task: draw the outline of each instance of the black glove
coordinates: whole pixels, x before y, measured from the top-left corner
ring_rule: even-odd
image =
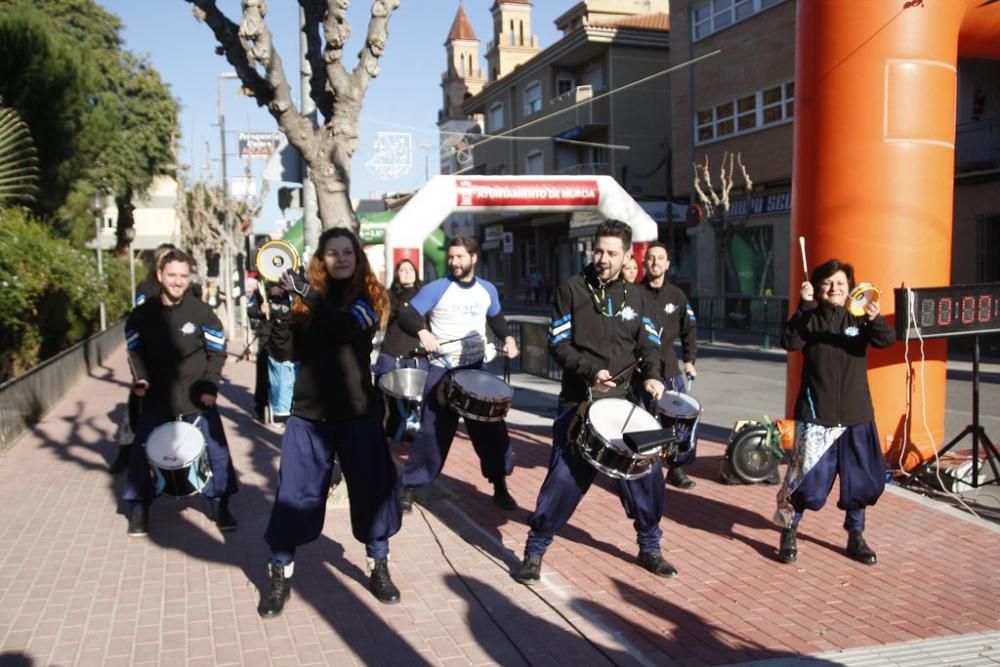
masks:
[[[286,270],[282,275],[279,282],[280,286],[287,291],[293,291],[297,293],[302,297],[305,298],[311,289],[305,278],[304,273],[300,268],[297,272],[290,269]]]

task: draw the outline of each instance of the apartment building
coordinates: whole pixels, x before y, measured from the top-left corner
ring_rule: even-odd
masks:
[[[753,194],[748,204],[740,175],[735,178],[730,215],[741,226],[725,244],[718,225],[706,220],[688,230],[697,264],[692,292],[696,295],[734,295],[789,294],[789,280],[799,281],[798,266],[789,267],[793,126],[795,114],[795,0],[671,0],[671,64],[676,67],[696,58],[706,58],[671,74],[671,111],[673,119],[673,191],[677,199],[697,202],[692,164],[709,162],[714,186],[719,187],[718,170],[724,155],[739,154],[753,181]],[[1000,154],[1000,68],[994,60],[959,59],[958,75],[952,284],[1000,281]],[[733,258],[729,270],[722,260],[727,252]],[[859,104],[880,102],[859,100]]]
[[[573,5],[555,21],[562,37],[543,50],[531,29],[531,4],[525,0],[498,0],[493,6],[493,37],[486,49],[486,82],[478,66],[478,41],[460,6],[447,41],[448,68],[442,79],[444,98],[439,123],[442,133],[442,172],[487,175],[523,174],[612,175],[637,199],[656,201],[662,211],[668,184],[670,126],[669,77],[663,73],[669,66],[670,31],[667,0],[587,0]],[[589,253],[589,239],[598,220],[588,214],[518,214],[483,216],[475,224],[484,249],[480,267],[482,274],[497,282],[511,304],[526,299],[525,280],[537,270],[551,287],[581,268]]]
[[[720,190],[719,169],[725,156],[738,155],[753,182],[753,195],[748,203],[740,168],[736,166],[728,223],[739,227],[727,240],[718,224],[705,220],[688,229],[696,262],[692,293],[696,295],[783,293],[788,279],[788,241],[790,225],[794,100],[794,0],[672,0],[672,34],[671,65],[679,68],[671,74],[671,110],[674,120],[673,147],[673,188],[675,197],[697,203],[697,194],[693,192],[694,164],[708,163],[714,188]],[[728,271],[722,253],[729,253],[733,260]],[[683,64],[698,58],[704,58],[689,66]]]

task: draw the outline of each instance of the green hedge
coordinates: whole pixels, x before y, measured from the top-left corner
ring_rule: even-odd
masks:
[[[0,382],[14,376],[96,332],[99,328],[99,302],[105,299],[108,323],[123,317],[130,306],[130,290],[127,260],[104,253],[104,283],[98,277],[96,256],[93,251],[75,247],[65,240],[54,236],[50,228],[34,220],[22,209],[0,209]]]

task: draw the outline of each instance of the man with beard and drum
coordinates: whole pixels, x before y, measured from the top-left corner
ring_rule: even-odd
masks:
[[[785,564],[797,560],[797,529],[806,509],[817,511],[824,506],[836,478],[840,477],[838,507],[845,512],[844,528],[848,534],[846,553],[850,558],[867,565],[876,564],[876,554],[867,544],[863,536],[866,507],[874,505],[884,490],[886,467],[874,418],[874,411],[867,380],[867,347],[886,348],[895,343],[895,331],[881,315],[878,300],[867,302],[859,315],[846,307],[849,293],[855,286],[854,267],[835,259],[831,259],[813,270],[809,280],[801,283],[799,307],[785,325],[781,338],[783,349],[802,352],[801,382],[794,409],[796,426],[792,457],[784,482],[778,493],[775,520],[782,528],[779,545],[779,560]]]
[[[595,234],[592,263],[558,288],[554,299],[548,349],[563,369],[558,414],[553,424],[553,444],[548,473],[539,492],[536,507],[528,520],[530,528],[523,561],[513,575],[518,582],[529,584],[539,581],[543,556],[558,531],[566,525],[597,474],[570,439],[570,423],[581,420],[581,409],[598,399],[627,397],[632,368],[638,365],[647,392],[658,400],[663,391],[659,353],[660,342],[651,321],[642,315],[646,308],[642,290],[625,282],[621,276],[623,264],[631,254],[631,228],[624,222],[609,219],[600,225]],[[676,576],[676,570],[661,556],[659,523],[664,509],[664,487],[659,456],[648,475],[635,479],[617,481],[619,495],[627,516],[634,521],[639,549],[638,564],[655,575],[666,577]]]
[[[478,243],[472,238],[459,236],[448,242],[447,263],[451,274],[427,284],[401,311],[399,322],[405,332],[418,336],[423,347],[431,356],[428,378],[424,390],[421,422],[403,472],[401,502],[404,513],[411,511],[417,489],[433,482],[441,472],[457,429],[459,415],[440,399],[438,388],[451,371],[482,369],[486,351],[486,326],[503,342],[502,352],[510,358],[517,357],[518,349],[502,313],[495,285],[474,275],[479,255]],[[465,418],[466,429],[480,461],[482,473],[494,486],[493,502],[502,509],[513,512],[518,506],[507,489],[506,478],[514,467],[506,421],[481,421]]]
[[[142,413],[138,421],[135,444],[144,445],[153,430],[170,421],[181,420],[196,426],[204,439],[211,476],[200,492],[210,500],[212,518],[221,531],[236,530],[237,523],[229,511],[228,499],[237,489],[237,482],[216,400],[223,366],[226,360],[226,341],[222,325],[209,306],[189,294],[193,262],[187,254],[175,249],[165,252],[157,261],[157,276],[160,287],[159,296],[148,298],[133,310],[126,321],[125,332],[130,364],[134,377],[133,392],[142,399]],[[148,528],[148,509],[156,493],[145,446],[132,448],[122,499],[130,504],[128,531],[129,536],[145,536]]]
[[[140,404],[140,399],[131,389],[128,394],[127,407],[127,432],[133,434],[125,444],[120,444],[116,458],[109,466],[109,473],[117,474],[125,470],[128,466],[132,445],[141,409]],[[176,249],[173,244],[165,243],[160,245],[155,249],[146,278],[137,285],[134,307],[141,306],[148,298],[159,298],[160,288],[157,278],[157,262],[167,251]]]
[[[685,376],[693,380],[696,376],[695,361],[697,350],[697,335],[695,314],[686,296],[682,290],[666,281],[666,273],[670,263],[666,246],[655,241],[647,248],[644,260],[645,275],[641,283],[650,310],[647,314],[656,326],[661,343],[660,351],[661,375],[666,391],[686,392]],[[685,489],[694,488],[695,482],[687,477],[682,467],[694,462],[697,443],[692,433],[689,442],[681,443],[682,450],[667,462],[668,468],[667,481],[674,486]],[[683,360],[683,372],[679,372],[678,360],[674,348],[674,341],[680,338]]]
[[[333,228],[322,232],[305,276],[289,271],[282,278],[281,286],[300,295],[293,304],[296,355],[299,361],[291,412],[282,437],[278,486],[265,538],[271,550],[268,591],[262,593],[257,610],[262,618],[278,617],[289,597],[297,547],[314,541],[322,532],[335,457],[339,460],[348,493],[353,538],[365,545],[370,591],[383,604],[399,603],[400,595],[389,574],[389,538],[398,532],[401,524],[396,472],[382,425],[382,410],[377,400],[369,367],[373,336],[388,315],[389,301],[385,289],[374,275],[356,236],[346,228]]]

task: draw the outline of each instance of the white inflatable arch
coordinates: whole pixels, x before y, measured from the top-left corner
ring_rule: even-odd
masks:
[[[617,219],[631,225],[633,237],[632,249],[641,270],[643,257],[649,244],[657,239],[657,224],[611,176],[458,176],[440,175],[432,178],[409,200],[388,225],[385,232],[385,253],[386,286],[392,283],[393,269],[402,259],[409,259],[421,272],[423,267],[422,247],[427,236],[453,213],[463,213],[585,211],[595,211],[606,219]]]

